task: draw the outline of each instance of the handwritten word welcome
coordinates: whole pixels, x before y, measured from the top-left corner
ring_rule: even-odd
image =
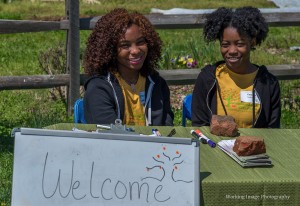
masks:
[[[135,181],[131,182],[126,182],[119,180],[115,180],[108,177],[103,179],[102,184],[95,184],[95,179],[98,177],[94,177],[95,162],[94,161],[91,163],[91,167],[89,177],[82,180],[84,178],[75,178],[76,171],[81,169],[78,167],[76,167],[76,162],[72,159],[72,165],[69,171],[62,171],[62,169],[58,169],[57,177],[57,181],[48,181],[53,178],[52,174],[50,178],[50,175],[46,172],[49,170],[48,161],[48,151],[45,156],[44,164],[43,168],[42,187],[42,191],[44,198],[50,199],[51,198],[72,198],[75,200],[81,200],[90,198],[95,199],[100,199],[104,201],[123,200],[133,201],[137,200],[142,200],[146,202],[152,201],[161,202],[165,202],[171,199],[171,197],[162,194],[162,190],[164,189],[164,186],[160,184],[154,186],[146,182]],[[69,183],[65,184],[66,180],[62,181],[62,173],[70,175],[67,179]],[[81,184],[88,184],[90,187],[81,187]],[[54,182],[54,184],[50,184],[49,182]]]

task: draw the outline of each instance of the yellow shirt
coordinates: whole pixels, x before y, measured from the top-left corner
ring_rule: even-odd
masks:
[[[228,115],[233,116],[239,128],[248,128],[252,127],[253,113],[252,93],[253,87],[253,83],[258,70],[254,71],[253,73],[247,74],[238,74],[233,72],[227,68],[226,64],[222,64],[217,68],[216,72],[216,76],[220,89],[221,97]],[[217,115],[226,115],[220,99],[220,95],[218,90],[217,97]],[[255,120],[258,114],[260,107],[259,101],[256,96],[255,103]]]
[[[119,82],[120,86],[121,86],[124,97],[124,105],[125,103],[124,113],[123,124],[130,125],[135,125],[144,126],[146,125],[144,108],[145,100],[145,92],[146,78],[139,74],[139,77],[137,82],[135,85],[131,85],[127,84],[125,80],[123,79],[119,73],[115,74]]]

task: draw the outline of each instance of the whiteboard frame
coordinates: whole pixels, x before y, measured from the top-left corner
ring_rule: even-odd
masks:
[[[126,133],[122,134],[118,133],[113,133],[108,131],[94,132],[79,131],[59,130],[42,129],[26,128],[20,128],[20,131],[22,135],[34,135],[47,136],[66,137],[83,138],[102,139],[119,140],[132,141],[155,142],[160,143],[183,144],[190,145],[194,142],[196,142],[198,147],[199,145],[199,141],[191,138],[175,137],[153,136],[149,137],[148,135],[139,135],[135,133],[130,134]],[[103,136],[99,134],[103,134],[104,133],[109,135],[109,137]]]
[[[124,134],[107,132],[101,133],[103,132],[88,132],[84,131],[54,130],[47,129],[25,128],[21,128],[16,131],[14,131],[13,136],[14,136],[18,133],[25,138],[26,135],[51,136],[58,137],[56,138],[63,137],[79,138],[102,139],[108,139],[113,141],[115,140],[134,141],[151,142],[162,143],[177,144],[190,145],[195,147],[194,154],[195,163],[194,180],[194,189],[195,187],[194,196],[194,200],[195,206],[200,206],[200,153],[199,140],[191,138],[175,137],[154,136],[140,135],[135,133],[131,134]],[[13,195],[14,187],[14,180],[15,172],[13,172],[12,197],[12,206],[14,201],[14,193]],[[15,162],[13,165],[15,171]]]

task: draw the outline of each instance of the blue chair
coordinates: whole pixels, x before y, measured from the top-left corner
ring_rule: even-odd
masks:
[[[192,94],[188,94],[185,98],[184,96],[183,102],[182,117],[182,126],[186,127],[186,119],[192,120],[191,119],[191,108],[192,98]]]
[[[74,123],[79,123],[86,124],[86,121],[84,117],[84,106],[83,106],[84,104],[83,99],[78,99],[75,101],[74,108]]]

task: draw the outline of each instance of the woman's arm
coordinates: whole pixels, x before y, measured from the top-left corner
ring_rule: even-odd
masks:
[[[280,88],[279,83],[280,82],[276,81],[273,88],[271,96],[271,103],[270,105],[271,109],[270,113],[271,112],[270,122],[268,123],[268,127],[271,128],[280,128],[281,109],[281,107]]]
[[[170,98],[170,91],[168,86],[165,80],[163,78],[163,85],[162,83],[164,90],[163,94],[164,96],[164,101],[163,105],[164,109],[164,112],[166,116],[164,124],[166,126],[173,126],[174,114],[171,107]]]
[[[192,121],[192,126],[209,126],[210,124],[210,119],[211,113],[210,115],[210,110],[207,105],[206,101],[208,93],[206,87],[207,89],[207,82],[203,74],[203,69],[198,76],[194,87],[192,98],[192,115],[191,113]]]
[[[84,97],[84,112],[87,123],[92,124],[109,124],[114,123],[117,118],[117,109],[113,92],[111,85],[106,81],[102,79],[98,78],[91,79],[87,86]]]

